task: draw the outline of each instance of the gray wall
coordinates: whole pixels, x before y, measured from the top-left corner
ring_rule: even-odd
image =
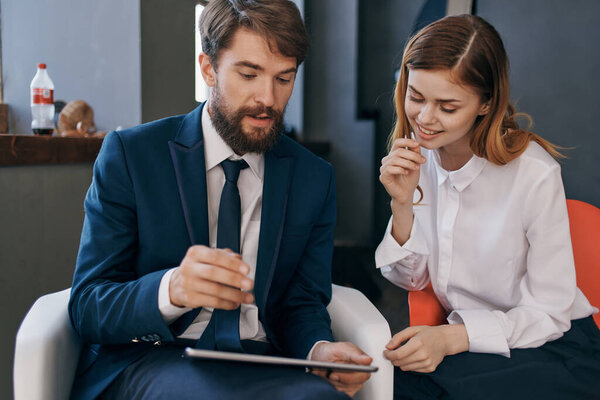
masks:
[[[162,0],[144,0],[140,2],[141,12],[141,52],[142,106],[142,121],[145,122],[168,116],[186,113],[195,108],[197,104],[194,99],[194,67],[196,61],[194,55],[194,30],[195,26],[194,15],[195,0],[166,1]]]
[[[69,287],[71,283],[83,218],[83,200],[91,179],[91,164],[75,165],[14,167],[0,167],[0,267],[2,271],[0,282],[0,299],[2,319],[0,358],[0,399],[12,399],[12,369],[16,331],[23,317],[37,297]]]
[[[297,72],[294,85],[294,89],[287,106],[285,115],[284,117],[286,124],[294,128],[300,138],[304,138],[304,87],[305,83],[304,78],[304,72],[305,66],[303,63]],[[305,0],[292,0],[298,7],[303,17],[305,16]]]
[[[562,173],[567,197],[582,200],[600,207],[600,137],[598,133],[600,110],[600,80],[597,75],[600,70],[600,27],[597,18],[600,13],[600,3],[596,0],[575,0],[567,2],[559,0],[507,0],[500,2],[493,0],[479,0],[477,13],[493,24],[501,34],[511,61],[511,97],[516,103],[519,110],[529,113],[533,117],[535,125],[532,130],[555,144],[574,148],[564,152],[570,158],[562,162]]]
[[[39,62],[45,62],[55,86],[55,98],[67,101],[78,99],[86,100],[95,110],[95,121],[99,129],[105,130],[136,125],[141,121],[140,36],[140,7],[138,1],[105,0],[100,1],[44,0],[0,0],[2,25],[2,64],[4,92],[4,102],[9,104],[10,133],[31,133],[31,120],[29,100],[29,86]]]
[[[336,238],[338,242],[362,244],[369,242],[372,236],[373,188],[373,123],[369,121],[358,121],[357,115],[358,15],[358,0],[314,0],[306,2],[305,16],[309,29],[311,45],[305,68],[304,119],[304,138],[331,141],[331,153],[329,158],[335,168],[338,211],[338,220],[336,228]]]

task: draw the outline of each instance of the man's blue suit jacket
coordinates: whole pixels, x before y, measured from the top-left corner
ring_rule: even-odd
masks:
[[[170,343],[190,324],[183,316],[170,326],[164,322],[158,308],[158,289],[161,278],[168,269],[178,266],[190,246],[196,244],[209,245],[205,162],[200,106],[188,114],[167,118],[107,135],[94,167],[93,180],[85,200],[85,217],[69,307],[72,324],[85,343],[72,392],[72,398],[93,398],[100,394],[125,367],[138,358],[155,342]],[[331,264],[335,218],[335,187],[333,169],[330,165],[283,135],[271,151],[266,153],[261,222],[254,292],[260,319],[270,341],[282,354],[303,359],[317,340],[333,340],[326,306],[331,298]]]

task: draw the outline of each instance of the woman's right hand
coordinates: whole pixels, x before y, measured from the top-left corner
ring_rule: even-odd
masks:
[[[384,186],[386,190],[395,202],[402,204],[412,203],[413,199],[413,195],[418,183],[420,174],[420,165],[425,163],[426,159],[420,154],[420,145],[415,140],[407,138],[399,138],[394,141],[392,148],[389,154],[382,159],[382,164],[380,168],[380,181]]]

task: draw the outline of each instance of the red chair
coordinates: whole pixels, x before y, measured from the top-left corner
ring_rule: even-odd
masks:
[[[577,278],[577,284],[594,307],[600,307],[600,209],[583,201],[568,199],[567,205]],[[420,291],[413,291],[408,294],[410,326],[427,325],[431,326],[445,324],[447,315],[442,307],[429,284],[426,288]],[[593,317],[596,323],[600,328],[600,312]]]
[[[600,209],[592,205],[582,201],[568,199],[567,203],[574,256],[578,286],[593,306],[600,307]],[[593,316],[597,326],[600,327],[600,313]]]
[[[408,293],[409,317],[410,326],[428,325],[433,326],[445,324],[446,322],[447,313],[439,302],[433,290],[431,283],[429,283],[427,287],[419,291],[411,291]]]

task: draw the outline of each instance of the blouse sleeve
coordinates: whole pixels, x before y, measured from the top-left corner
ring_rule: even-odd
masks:
[[[401,247],[391,234],[392,224],[392,218],[390,218],[385,234],[375,253],[376,267],[380,269],[383,276],[393,283],[407,290],[420,290],[424,288],[429,281],[429,275],[427,269],[427,260],[429,252],[425,235],[419,223],[417,215],[415,215],[409,238],[407,242]]]
[[[524,232],[529,245],[526,260],[526,271],[520,279],[515,295],[519,298],[518,304],[513,308],[506,311],[494,310],[455,310],[448,317],[449,323],[464,323],[468,333],[471,352],[494,353],[510,357],[510,348],[529,348],[538,347],[563,335],[570,327],[570,318],[576,295],[576,281],[565,195],[558,163],[540,174],[529,190],[521,209]]]

